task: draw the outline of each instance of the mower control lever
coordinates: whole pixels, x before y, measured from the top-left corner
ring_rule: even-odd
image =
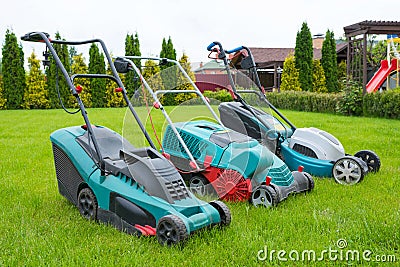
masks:
[[[37,32],[30,32],[21,37],[21,40],[25,41],[38,42],[44,42],[42,34],[49,38],[49,34],[44,32],[41,33]]]

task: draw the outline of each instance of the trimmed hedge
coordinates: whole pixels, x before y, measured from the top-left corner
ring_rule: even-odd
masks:
[[[347,91],[340,93],[321,93],[309,92],[287,91],[278,93],[276,92],[268,93],[267,96],[268,100],[275,106],[280,109],[286,109],[290,110],[314,112],[340,114],[352,116],[358,116],[379,117],[395,119],[400,119],[400,89],[385,91],[381,93],[373,93],[362,96],[362,92],[358,90]]]

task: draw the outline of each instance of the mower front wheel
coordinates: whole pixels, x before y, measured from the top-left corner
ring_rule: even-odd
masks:
[[[360,159],[355,157],[347,156],[349,157],[344,157],[337,160],[333,166],[332,171],[333,176],[336,182],[340,184],[347,185],[352,185],[360,182],[363,180],[365,173],[364,167],[362,166],[366,164]]]
[[[262,206],[265,207],[272,207],[277,205],[279,200],[278,198],[278,194],[277,193],[273,187],[264,185],[261,185],[258,187],[252,192],[251,199],[252,204],[256,207]]]
[[[166,215],[160,219],[157,225],[156,232],[157,237],[158,241],[161,245],[166,245],[168,246],[175,245],[187,239],[188,235],[186,226],[182,220],[182,219],[175,215]]]
[[[367,164],[369,171],[370,172],[378,172],[380,168],[381,164],[379,156],[374,152],[370,150],[362,150],[358,152],[354,155],[354,156],[361,159],[362,160]]]
[[[221,221],[220,224],[222,226],[226,226],[230,225],[231,221],[231,213],[229,209],[226,204],[221,201],[216,200],[209,203],[212,206],[217,210],[220,216]]]
[[[96,220],[97,218],[98,203],[96,197],[93,192],[90,188],[86,187],[81,190],[78,195],[78,209],[81,215],[85,218],[89,220]]]

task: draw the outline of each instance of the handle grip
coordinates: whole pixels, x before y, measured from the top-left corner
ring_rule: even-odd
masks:
[[[215,42],[212,42],[211,44],[207,46],[207,50],[210,51],[212,51],[212,48],[216,45]]]
[[[38,42],[43,42],[44,40],[43,35],[47,38],[49,38],[49,34],[44,32],[38,33],[40,32],[30,32],[21,37],[21,40],[25,41]]]
[[[229,50],[226,51],[226,53],[230,54],[241,50],[245,47],[242,46],[240,46],[233,49]]]

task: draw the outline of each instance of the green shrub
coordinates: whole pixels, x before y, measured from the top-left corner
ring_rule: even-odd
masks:
[[[353,82],[349,82],[342,92],[343,96],[339,102],[338,101],[337,111],[342,114],[351,116],[353,115],[358,116],[362,115],[363,109],[362,105],[363,101],[363,97],[362,88],[358,83]]]
[[[233,100],[232,97],[228,91],[221,89],[217,89],[217,91],[206,91],[202,94],[206,97],[210,99],[215,99],[221,102],[228,102]]]

